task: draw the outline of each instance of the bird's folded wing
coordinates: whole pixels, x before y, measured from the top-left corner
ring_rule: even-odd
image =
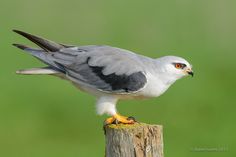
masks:
[[[52,52],[51,55],[53,62],[55,62],[59,68],[64,70],[68,77],[78,84],[82,83],[88,86],[105,92],[118,93],[134,93],[140,90],[144,87],[147,82],[143,65],[138,55],[126,50],[121,49],[108,46],[84,46],[80,47],[66,48],[56,52]]]

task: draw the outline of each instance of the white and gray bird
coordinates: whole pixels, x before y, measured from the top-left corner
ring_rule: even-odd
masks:
[[[105,123],[108,124],[115,122],[130,124],[135,122],[133,118],[128,118],[117,113],[116,106],[118,99],[132,99],[158,97],[162,94],[177,80],[188,75],[193,75],[192,66],[183,58],[175,56],[166,56],[155,59],[134,53],[130,51],[119,48],[104,45],[100,46],[96,45],[80,46],[74,46],[61,44],[50,41],[37,36],[33,35],[17,30],[12,30],[15,32],[27,38],[39,46],[40,48],[38,49],[19,44],[12,44],[15,46],[24,50],[43,62],[47,65],[47,67],[22,70],[17,71],[18,74],[44,74],[53,75],[70,81],[79,89],[93,95],[97,98],[96,106],[98,114],[107,114],[112,116],[106,119]]]

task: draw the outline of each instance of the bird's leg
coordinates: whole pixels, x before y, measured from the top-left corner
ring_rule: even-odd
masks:
[[[118,114],[113,115],[112,117],[108,118],[105,120],[105,124],[120,123],[127,124],[131,124],[135,123],[135,119],[132,117],[128,117],[122,116]]]

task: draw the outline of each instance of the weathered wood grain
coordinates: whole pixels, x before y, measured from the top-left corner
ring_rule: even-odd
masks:
[[[106,148],[105,153],[106,151],[106,157],[163,157],[163,135],[162,126],[160,125],[153,125],[141,123],[136,123],[132,125],[117,124],[114,124],[108,125],[104,127],[105,134]]]

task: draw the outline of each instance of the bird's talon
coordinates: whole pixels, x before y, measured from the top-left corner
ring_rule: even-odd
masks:
[[[117,121],[119,121],[119,123],[128,124],[133,124],[135,122],[134,119],[131,118],[131,119],[128,117],[122,116],[118,114],[114,115],[114,116]]]
[[[108,118],[104,121],[104,125],[106,125],[113,124],[116,119],[114,117],[110,117]]]
[[[115,119],[112,124],[116,124],[116,125],[120,123],[117,119]]]
[[[121,124],[119,123],[126,124],[132,124],[136,122],[135,118],[133,117],[125,117],[118,114],[117,114],[112,117],[106,119],[104,123],[104,125],[115,124]]]
[[[137,122],[135,118],[132,116],[130,116],[126,119],[129,120],[134,120],[132,121]]]

